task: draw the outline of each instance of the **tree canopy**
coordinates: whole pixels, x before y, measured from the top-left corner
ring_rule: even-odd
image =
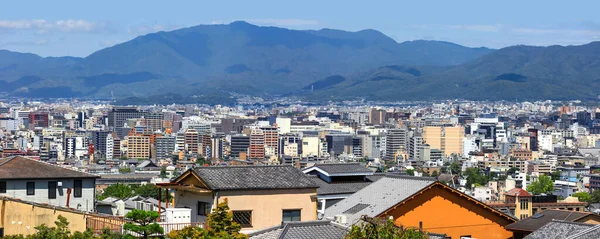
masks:
[[[228,206],[227,198],[223,202],[219,203],[215,209],[208,215],[207,222],[207,229],[189,226],[177,231],[172,231],[167,235],[171,239],[205,238],[208,239],[244,239],[248,236],[240,233],[241,225],[233,221],[233,215]]]
[[[164,233],[163,228],[158,224],[156,222],[160,216],[159,212],[152,211],[148,211],[133,209],[131,212],[127,213],[125,217],[132,221],[127,222],[123,225],[123,229],[141,235],[141,237],[146,239],[155,234],[160,234]]]
[[[534,194],[534,195],[543,194],[551,194],[554,190],[554,182],[550,176],[541,175],[535,180],[530,184],[527,187],[527,191]]]
[[[397,227],[392,220],[388,220],[363,216],[360,222],[352,226],[349,233],[345,237],[345,239],[414,239],[425,239],[429,237],[425,233],[413,228],[407,228]]]

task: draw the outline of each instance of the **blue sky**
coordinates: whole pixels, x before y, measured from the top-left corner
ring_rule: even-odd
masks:
[[[393,1],[316,0],[274,1],[247,0],[243,1],[159,1],[147,0],[59,1],[19,1],[5,1],[0,9],[0,49],[35,53],[44,56],[86,56],[99,49],[132,39],[138,35],[163,30],[169,30],[201,24],[222,24],[237,20],[244,20],[257,25],[269,25],[297,29],[311,29],[332,28],[353,31],[369,28],[379,30],[399,42],[420,39],[449,41],[468,46],[484,46],[496,48],[519,44],[534,45],[577,45],[600,40],[600,1],[492,1],[449,1],[445,0]]]

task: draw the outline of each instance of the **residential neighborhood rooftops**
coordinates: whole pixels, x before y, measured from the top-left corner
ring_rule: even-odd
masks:
[[[6,180],[27,179],[37,179],[60,178],[99,178],[99,176],[82,172],[72,170],[55,165],[18,156],[0,159],[0,179]]]
[[[361,175],[372,175],[374,174],[373,170],[367,168],[359,163],[333,163],[331,164],[315,164],[314,166],[307,168],[302,171],[305,173],[310,172],[315,170],[320,172],[327,176],[338,176]]]
[[[389,175],[381,179],[360,190],[349,197],[329,207],[325,214],[325,218],[333,218],[337,215],[346,215],[348,224],[352,224],[358,221],[363,214],[372,217],[377,216],[393,206],[407,199],[407,198],[435,182],[434,178],[429,178],[405,176]]]
[[[322,180],[316,176],[309,176],[311,180],[315,182],[319,187],[317,190],[317,194],[320,195],[344,194],[349,194],[354,193],[367,186],[372,183],[371,181],[367,182],[356,182],[334,183],[328,183]]]
[[[330,221],[308,221],[306,222],[289,222],[263,230],[249,234],[251,239],[302,239],[309,238],[332,239],[342,239],[348,231],[346,227],[336,224]]]
[[[531,232],[536,230],[553,221],[557,220],[571,222],[576,222],[584,218],[589,216],[598,218],[600,222],[600,216],[592,213],[586,212],[581,212],[562,210],[546,210],[527,218],[511,224],[507,226],[507,229],[514,231],[526,231]]]
[[[555,220],[546,224],[537,230],[525,237],[527,239],[593,239],[600,238],[600,225],[588,224],[572,222],[560,221]]]
[[[289,165],[279,165],[275,166],[236,166],[214,167],[200,167],[193,170],[200,179],[212,190],[248,190],[271,189],[292,189],[315,188],[319,186],[299,170]]]

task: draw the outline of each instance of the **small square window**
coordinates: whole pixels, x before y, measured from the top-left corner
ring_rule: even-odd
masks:
[[[301,221],[301,210],[283,210],[282,217],[282,221],[285,222],[290,222]]]
[[[26,194],[29,195],[35,195],[35,182],[27,182],[26,188],[27,186]]]
[[[206,202],[198,201],[197,206],[197,215],[202,216],[206,216],[210,214],[211,210],[211,204]]]
[[[233,221],[238,223],[243,227],[252,227],[252,211],[233,211]]]

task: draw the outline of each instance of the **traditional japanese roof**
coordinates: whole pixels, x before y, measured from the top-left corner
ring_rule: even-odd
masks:
[[[317,195],[323,195],[346,194],[351,194],[356,192],[372,183],[373,182],[348,182],[332,183],[328,183],[319,178],[315,176],[309,176],[312,181],[320,187],[317,190]]]
[[[342,226],[329,221],[309,221],[305,222],[287,222],[277,226],[269,228],[249,234],[250,239],[304,239],[308,238],[331,239],[342,239],[348,232],[348,228]]]
[[[318,186],[304,174],[294,167],[286,165],[278,165],[276,166],[236,166],[214,167],[203,167],[192,169],[196,176],[211,190],[249,190],[272,189],[294,189],[317,188]]]
[[[576,222],[583,218],[590,217],[595,217],[600,222],[600,216],[587,212],[581,212],[562,210],[546,210],[532,216],[506,226],[506,229],[513,231],[522,231],[531,232],[536,230],[553,221],[557,220],[571,222]]]
[[[600,238],[600,225],[579,223],[574,222],[558,221],[555,220],[548,223],[543,226],[537,230],[525,237],[527,239],[595,239]]]
[[[54,179],[77,178],[99,178],[99,176],[82,172],[72,170],[55,165],[18,156],[0,159],[0,180],[38,179]]]
[[[359,163],[336,163],[334,164],[315,164],[314,166],[307,168],[303,170],[304,173],[308,173],[312,171],[317,171],[327,176],[348,176],[369,175],[373,175],[374,171],[367,168]]]

